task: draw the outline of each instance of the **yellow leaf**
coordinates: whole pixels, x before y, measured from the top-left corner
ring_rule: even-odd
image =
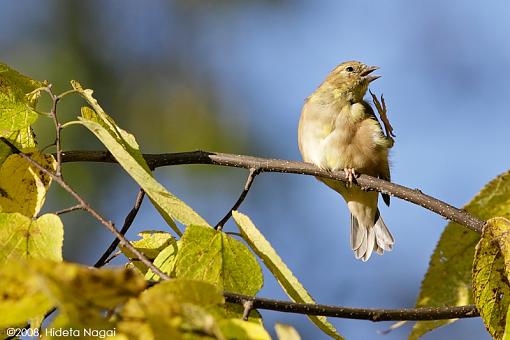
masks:
[[[7,158],[0,168],[0,211],[5,212],[18,212],[29,217],[33,217],[37,215],[43,205],[47,191],[51,182],[51,178],[19,155],[13,154]],[[52,155],[43,154],[38,151],[34,151],[26,154],[50,171],[54,171],[56,167],[56,163]]]
[[[176,241],[174,237],[167,232],[159,231],[144,231],[137,234],[142,238],[131,242],[134,247],[140,251],[160,269],[161,255],[170,245],[175,245]],[[148,267],[140,261],[124,246],[120,245],[121,250],[127,258],[131,261],[128,265],[129,267],[133,267],[140,271],[143,275],[147,274]],[[160,257],[157,264],[156,261],[156,257]],[[152,274],[148,279],[152,279]],[[151,274],[153,273],[149,270]]]
[[[496,339],[501,339],[505,331],[507,315],[509,309],[510,297],[510,286],[509,282],[510,274],[510,221],[504,218],[498,217],[489,220],[484,228],[481,239],[476,248],[475,259],[473,265],[473,290],[475,302],[486,327],[490,334]]]
[[[39,287],[59,309],[60,313],[58,318],[52,324],[53,328],[65,327],[91,327],[99,329],[109,329],[112,325],[105,315],[105,310],[111,310],[126,302],[129,298],[137,296],[146,288],[146,283],[141,277],[131,270],[108,269],[97,269],[64,262],[60,263],[55,263],[47,261],[32,262],[33,270],[37,275]]]
[[[26,127],[34,123],[38,116],[35,107],[39,93],[33,93],[29,96],[26,96],[36,89],[43,86],[43,82],[37,81],[29,78],[19,73],[15,70],[0,62],[0,136],[7,137],[16,131]]]
[[[63,232],[64,232],[62,223],[59,217],[53,214],[46,214],[34,220],[18,213],[0,213],[0,266],[12,260],[25,259],[43,259],[53,261],[62,261]]]
[[[52,303],[40,289],[35,278],[25,264],[15,260],[5,263],[0,266],[0,328],[11,326],[24,326],[30,319],[34,319],[42,316],[53,307]]]
[[[271,338],[268,333],[261,324],[246,321],[239,319],[226,319],[220,321],[219,325],[223,336],[227,339],[235,339],[258,340],[270,340]]]
[[[299,334],[295,328],[289,325],[284,324],[280,323],[276,323],[275,326],[275,330],[278,337],[278,340],[301,340],[301,338]]]
[[[35,136],[31,127],[28,126],[19,130],[15,131],[8,136],[4,137],[8,140],[21,151],[26,152],[33,150],[36,148]],[[8,156],[12,154],[12,149],[6,143],[0,142],[0,165],[6,160]]]

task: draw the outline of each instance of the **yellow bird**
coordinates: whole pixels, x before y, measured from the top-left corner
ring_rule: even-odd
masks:
[[[388,150],[392,145],[392,141],[386,137],[370,105],[363,99],[370,83],[380,77],[371,73],[379,67],[365,65],[357,61],[349,61],[341,64],[334,69],[312,95],[307,98],[303,107],[299,123],[298,136],[299,147],[303,160],[328,171],[344,170],[349,181],[352,182],[358,172],[390,181],[390,172],[388,160]],[[369,259],[373,251],[381,255],[386,251],[392,250],[394,240],[378,211],[378,193],[373,191],[363,191],[358,187],[338,181],[318,178],[343,196],[351,213],[351,235],[350,242],[356,258],[365,261]],[[383,199],[388,206],[391,198],[383,194]]]

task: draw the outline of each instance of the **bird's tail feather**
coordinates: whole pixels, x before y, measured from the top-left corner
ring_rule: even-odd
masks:
[[[351,214],[351,236],[350,240],[352,249],[354,252],[356,259],[360,259],[365,262],[369,259],[373,251],[380,255],[381,255],[386,251],[391,251],[394,243],[394,239],[379,213],[377,210],[375,225],[369,226],[361,224],[355,216]]]

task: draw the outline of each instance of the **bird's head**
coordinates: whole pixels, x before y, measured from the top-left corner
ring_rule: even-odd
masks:
[[[376,66],[369,66],[357,61],[347,61],[336,67],[328,76],[325,82],[332,86],[337,93],[345,97],[345,99],[352,101],[361,101],[367,90],[369,83],[379,78],[380,76],[370,74],[379,68]]]

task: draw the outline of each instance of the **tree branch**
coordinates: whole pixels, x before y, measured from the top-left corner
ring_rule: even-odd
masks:
[[[71,212],[78,210],[83,210],[83,207],[79,204],[72,206],[58,211],[54,212],[54,214],[59,215]]]
[[[287,301],[253,297],[232,293],[224,292],[225,301],[231,303],[239,304],[246,309],[247,302],[253,302],[248,306],[254,309],[262,309],[290,313],[353,319],[368,320],[376,322],[384,321],[419,320],[435,320],[477,317],[479,313],[474,305],[447,307],[430,307],[399,309],[380,309],[356,308],[315,304],[306,304]]]
[[[250,169],[255,168],[262,172],[275,172],[308,175],[338,180],[346,183],[346,178],[343,171],[330,172],[322,170],[311,164],[294,161],[261,158],[249,156],[201,151],[160,154],[145,154],[144,156],[151,168],[185,164],[209,164]],[[481,232],[485,222],[460,209],[454,207],[440,200],[425,194],[418,189],[412,189],[380,179],[366,175],[360,175],[356,180],[357,184],[364,190],[373,190],[394,196],[423,207],[433,212],[479,233]],[[62,162],[102,162],[115,163],[116,161],[110,153],[105,151],[67,151],[62,153]]]
[[[125,219],[123,226],[120,231],[120,234],[124,235],[128,230],[132,224],[142,204],[145,192],[141,187],[136,198],[135,203],[133,207],[128,214]],[[117,238],[115,238],[107,249],[99,259],[94,265],[94,267],[99,268],[107,264],[110,256],[117,247],[121,241]]]
[[[258,169],[252,168],[251,168],[244,187],[238,199],[224,217],[218,222],[214,228],[217,230],[222,230],[223,227],[225,223],[229,220],[232,215],[232,211],[237,210],[244,200],[250,189],[253,183],[253,181],[255,177],[258,173]]]

